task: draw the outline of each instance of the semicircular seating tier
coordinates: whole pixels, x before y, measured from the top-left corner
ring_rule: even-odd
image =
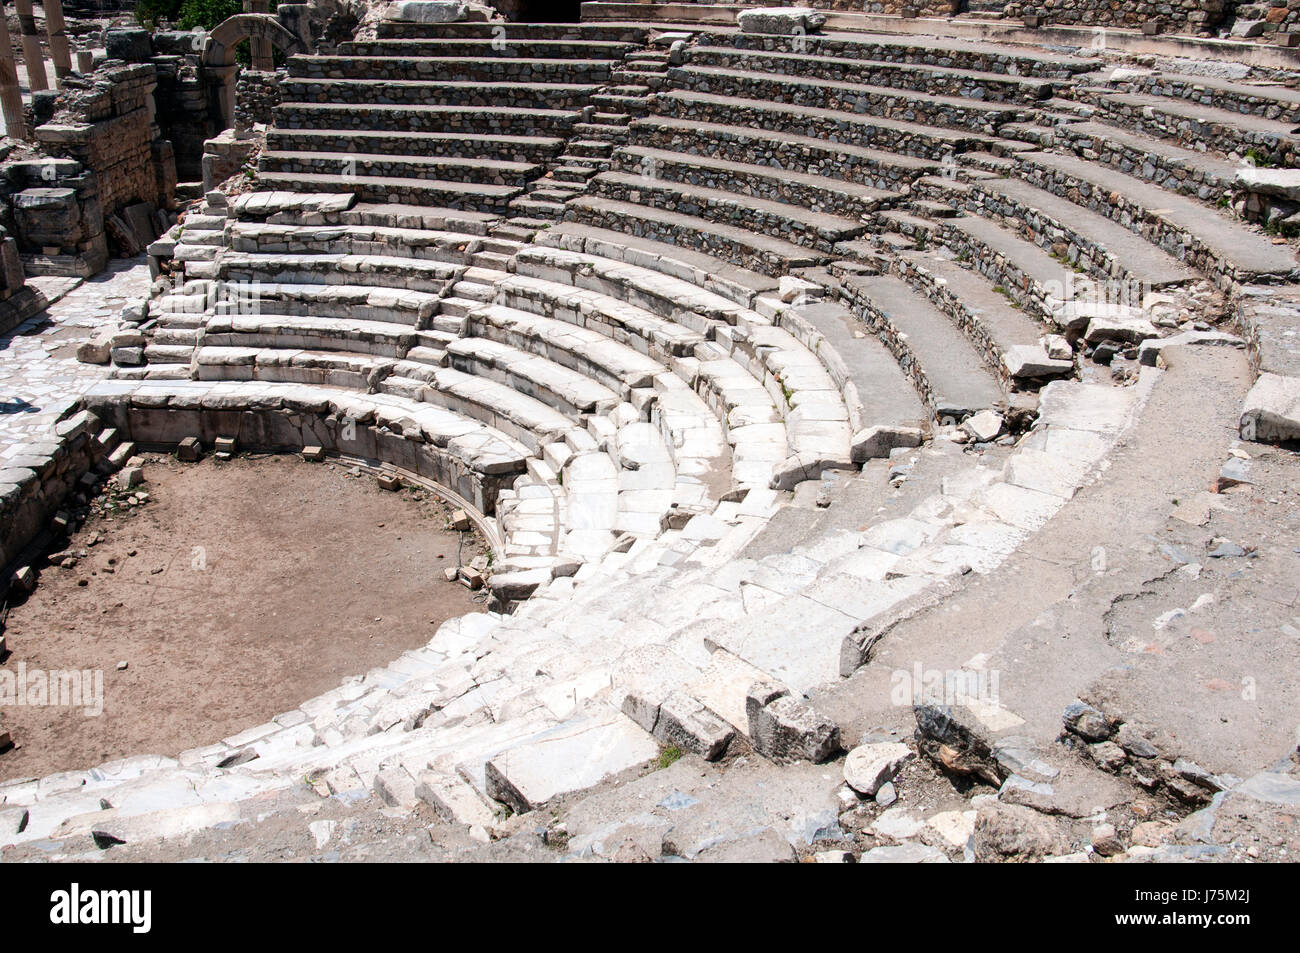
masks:
[[[499,553],[491,583],[498,610],[446,623],[428,646],[246,734],[149,770],[193,775],[198,787],[234,770],[251,791],[319,775],[335,788],[415,789],[454,818],[476,824],[500,802],[524,811],[648,760],[666,738],[713,757],[750,728],[750,688],[765,680],[801,695],[857,671],[888,620],[999,565],[1097,473],[1151,391],[1079,375],[1082,355],[1099,345],[1133,351],[1153,366],[1164,338],[1186,334],[1225,294],[1297,278],[1295,251],[1218,207],[1238,154],[1251,147],[1288,161],[1294,120],[1284,91],[1207,81],[1213,103],[1180,95],[1181,81],[1108,74],[1100,59],[1029,47],[864,32],[788,37],[649,21],[569,24],[380,23],[376,39],[342,44],[335,55],[293,57],[253,191],[233,198],[214,193],[154,250],[171,259],[175,286],[150,302],[142,359],[87,397],[87,408],[144,444],[242,426],[241,444],[318,445],[439,482],[479,509]]]

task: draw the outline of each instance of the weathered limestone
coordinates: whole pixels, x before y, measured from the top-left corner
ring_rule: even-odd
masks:
[[[1260,441],[1288,441],[1300,439],[1300,378],[1288,377],[1273,373],[1263,373],[1248,394],[1241,414],[1240,431],[1244,439]]]
[[[759,753],[776,762],[807,760],[817,763],[834,756],[840,749],[839,728],[818,714],[809,706],[795,699],[786,688],[773,682],[757,683],[749,689],[745,702],[751,744]]]
[[[741,31],[745,33],[788,35],[803,35],[819,32],[821,27],[825,22],[825,14],[811,8],[801,7],[767,7],[755,9],[745,9],[738,12],[736,19]]]

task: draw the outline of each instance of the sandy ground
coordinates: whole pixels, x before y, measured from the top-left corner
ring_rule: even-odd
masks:
[[[354,476],[342,465],[308,464],[292,456],[187,464],[153,455],[145,465],[149,501],[125,515],[91,515],[65,549],[75,557],[75,567],[46,566],[35,594],[11,610],[4,633],[9,653],[0,669],[15,674],[25,664],[31,686],[33,670],[94,670],[103,672],[103,714],[88,718],[80,707],[2,705],[0,721],[18,746],[0,756],[0,780],[84,767],[145,751],[170,755],[220,739],[262,722],[428,641],[444,619],[478,609],[465,587],[444,580],[442,569],[456,563],[459,534],[447,529],[447,505],[420,490],[383,491],[369,475]],[[480,540],[466,533],[464,562],[483,551]]]

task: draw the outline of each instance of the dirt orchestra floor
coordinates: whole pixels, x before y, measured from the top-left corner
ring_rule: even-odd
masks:
[[[0,672],[66,670],[102,671],[103,713],[89,718],[81,708],[0,704],[0,725],[12,733],[16,747],[0,755],[0,780],[92,767],[104,761],[142,753],[170,754],[215,742],[274,716],[427,642],[446,618],[480,609],[464,586],[444,580],[442,569],[456,563],[460,534],[447,529],[447,505],[421,490],[384,491],[366,474],[355,475],[341,464],[309,464],[289,455],[183,465],[166,456],[149,456],[145,465],[147,503],[90,516],[53,563],[42,570],[38,589],[10,612],[4,632],[7,651]],[[463,561],[483,551],[479,539],[466,533]]]

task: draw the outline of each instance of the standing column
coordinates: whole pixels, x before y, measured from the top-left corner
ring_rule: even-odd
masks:
[[[29,89],[34,92],[48,89],[49,85],[38,33],[36,29],[33,8],[31,0],[15,0],[22,36],[24,55]]]
[[[8,28],[7,19],[3,14],[3,4],[0,2],[0,106],[3,112],[6,135],[16,139],[27,139],[27,134],[22,99],[18,83],[11,38]]]
[[[72,72],[72,66],[69,43],[67,38],[65,22],[62,9],[61,0],[43,0],[47,34],[57,82],[62,87],[62,80]]]

